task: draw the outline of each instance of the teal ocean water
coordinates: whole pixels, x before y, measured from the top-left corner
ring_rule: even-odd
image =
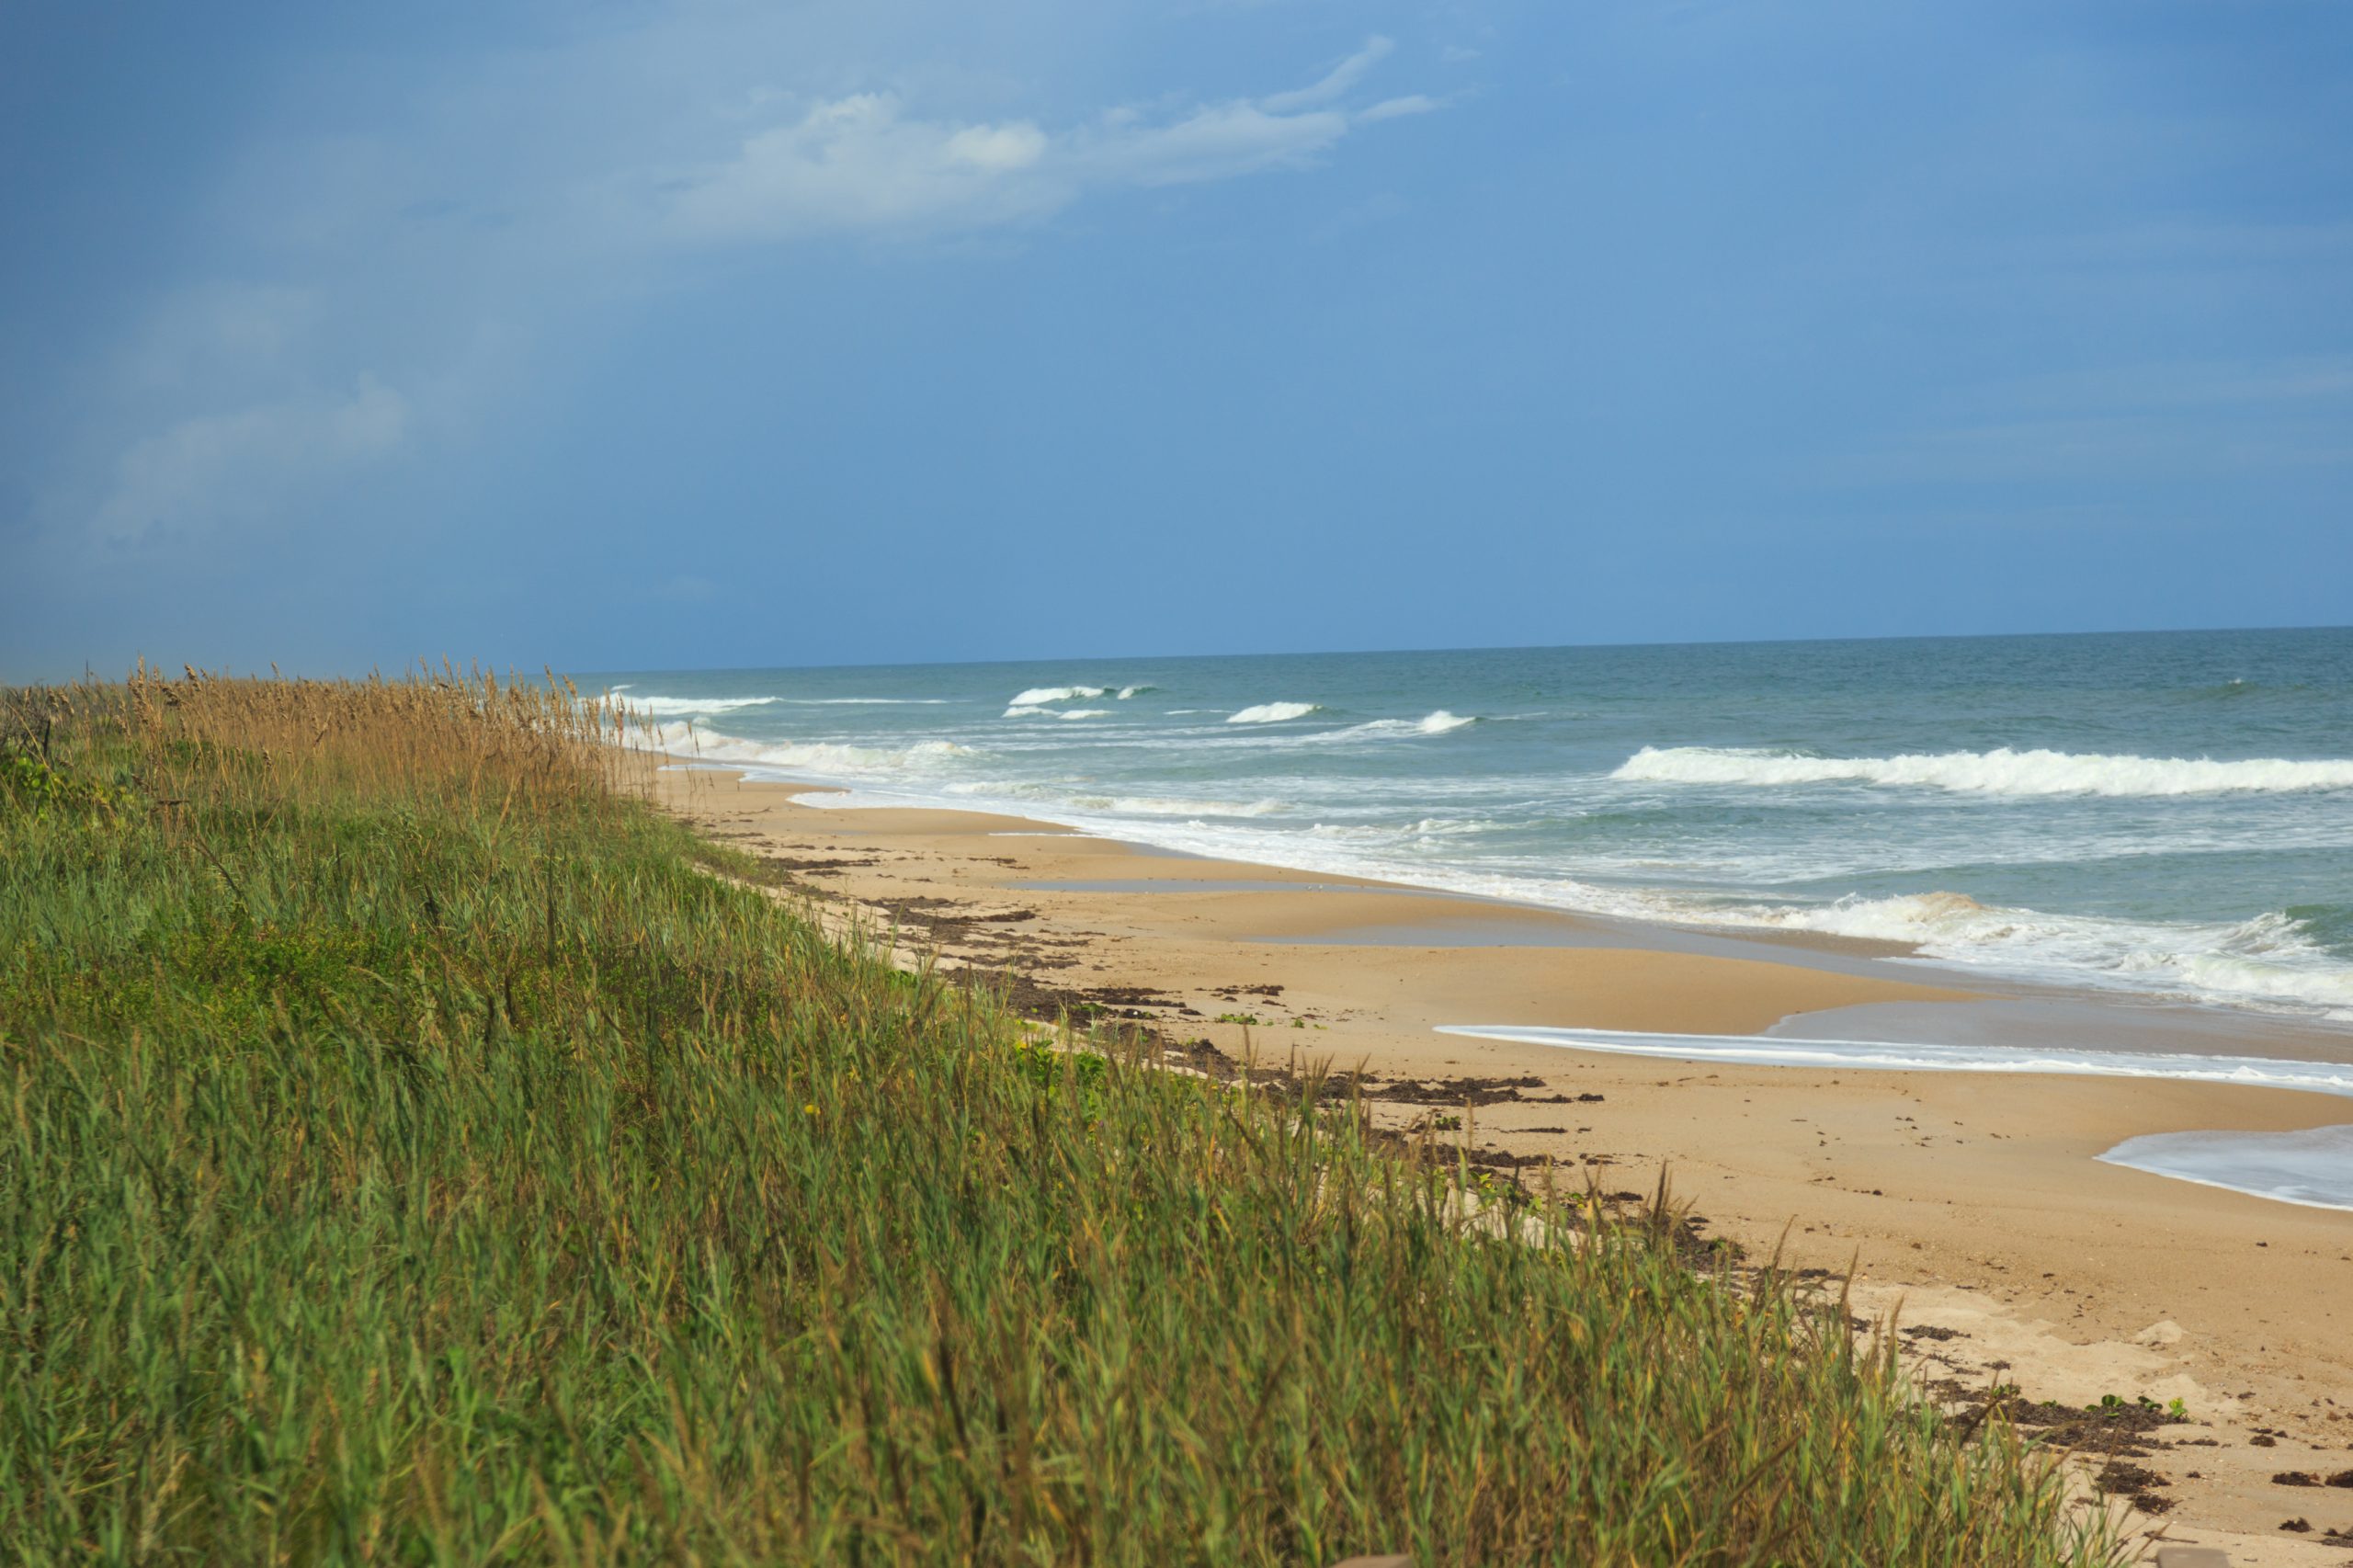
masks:
[[[2353,1023],[2353,630],[2331,630],[1298,655],[713,672],[612,672],[582,684],[614,690],[676,745],[779,778],[847,784],[858,801],[932,801],[1014,812],[1165,846],[1668,922],[1808,930],[1917,942],[1928,962],[2117,993],[2224,1006],[2315,1022]]]

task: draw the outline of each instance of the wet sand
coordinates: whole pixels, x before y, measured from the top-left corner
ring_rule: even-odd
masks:
[[[1909,1017],[1961,1039],[1998,1032],[2015,1009],[2086,1009],[2139,1047],[2353,1060],[2353,1040],[2201,1011],[2184,1017],[2058,996],[1900,960],[1901,948],[1841,939],[1783,941],[1637,926],[1278,869],[1185,858],[1006,817],[929,809],[837,810],[794,803],[819,788],[750,782],[724,770],[669,769],[659,775],[665,801],[710,833],[765,857],[829,923],[892,932],[904,955],[1022,976],[1033,999],[1086,1002],[1233,1055],[1331,1064],[1424,1089],[1372,1100],[1378,1120],[1403,1129],[1434,1114],[1429,1100],[1460,1080],[1512,1081],[1447,1135],[1507,1156],[1549,1156],[1576,1186],[1646,1191],[1665,1169],[1712,1233],[1803,1267],[1858,1271],[1858,1311],[1899,1313],[1922,1376],[1975,1389],[2006,1381],[2030,1401],[2183,1400],[2190,1419],[2152,1434],[2167,1539],[2225,1545],[2235,1563],[2345,1563],[2353,1545],[2322,1545],[2323,1531],[2353,1528],[2353,1488],[2279,1486],[2275,1472],[2353,1471],[2353,1213],[2289,1205],[2097,1162],[2125,1137],[2190,1130],[2289,1131],[2353,1122],[2353,1103],[2315,1094],[2165,1080],[1714,1065],[1438,1034],[1438,1026],[1477,1023],[1701,1034],[1807,1036]],[[2278,1528],[2300,1517],[2315,1528],[2305,1537]]]

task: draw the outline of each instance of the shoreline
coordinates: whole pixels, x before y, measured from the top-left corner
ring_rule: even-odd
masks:
[[[997,802],[972,803],[906,793],[856,780],[778,778],[772,765],[716,760],[694,754],[664,753],[669,772],[713,774],[799,795],[852,796],[849,804],[807,808],[830,812],[915,812],[970,816],[1018,826],[994,830],[992,836],[1071,838],[1119,845],[1134,855],[1236,869],[1238,876],[1116,878],[1137,893],[1212,884],[1235,892],[1318,888],[1439,901],[1449,907],[1443,925],[1428,928],[1437,947],[1590,946],[1740,958],[1824,969],[1968,994],[1953,1000],[1993,1000],[2074,1009],[2076,1028],[2096,1014],[2112,1024],[2126,1017],[2139,1045],[2154,1027],[2167,1036],[2227,1035],[2262,1040],[2262,1049],[2297,1060],[2353,1064],[2353,1024],[2221,999],[2194,999],[1984,966],[1927,953],[1922,942],[1789,927],[1699,921],[1578,909],[1506,894],[1271,861],[1247,860],[1126,836],[1126,832],[1027,814]],[[1306,935],[1270,934],[1260,939],[1280,942],[1343,940],[1404,946],[1405,923],[1364,921],[1350,925],[1312,924]],[[1120,891],[1099,884],[1014,884],[1016,889],[1039,892]],[[1472,940],[1480,909],[1494,913],[1494,941]],[[1918,964],[1889,977],[1881,966]],[[1540,921],[1549,929],[1532,940],[1530,927]],[[1941,1043],[1932,1032],[1916,1043]],[[1886,1043],[1915,1043],[1908,1036]]]
[[[1862,953],[1663,928],[1670,942],[1644,948],[1624,924],[1392,884],[1154,851],[1025,819],[916,805],[817,807],[792,801],[834,786],[761,782],[696,758],[658,775],[661,799],[710,834],[762,857],[834,923],[897,928],[904,950],[934,949],[943,967],[1030,974],[1063,995],[1225,1051],[1362,1067],[1398,1094],[1370,1102],[1377,1122],[1608,1185],[1644,1189],[1664,1172],[1716,1233],[1802,1267],[1859,1270],[1857,1301],[1939,1334],[1911,1341],[1962,1384],[2008,1381],[2032,1399],[2183,1398],[2199,1427],[2168,1471],[2170,1495],[2240,1562],[2306,1562],[2272,1532],[2288,1506],[2268,1478],[2300,1457],[2276,1449],[2347,1452],[2353,1415],[2315,1397],[2352,1388],[2353,1218],[2104,1164],[2098,1155],[2136,1135],[2216,1130],[2291,1132],[2353,1120],[2341,1105],[2294,1090],[2195,1083],[1696,1062],[1436,1034],[1440,1025],[1467,1023],[1747,1036],[1840,1009],[2017,1001],[2022,989]],[[1482,1087],[1459,1112],[1435,1109],[1466,1084]],[[1350,940],[1401,930],[1425,940]]]
[[[1809,927],[1546,902],[1524,892],[1500,892],[1437,875],[1422,881],[1392,869],[1332,869],[1310,858],[1261,860],[1229,845],[1191,845],[1183,834],[1153,835],[1153,822],[1037,816],[1027,804],[979,796],[968,799],[932,795],[861,779],[829,778],[820,770],[801,777],[778,763],[708,756],[699,750],[663,753],[676,768],[748,777],[803,794],[846,794],[850,801],[826,810],[943,812],[991,817],[1052,832],[1121,843],[1139,852],[1270,872],[1361,890],[1415,894],[1505,912],[1515,925],[1531,916],[1559,917],[1594,941],[1608,936],[1645,950],[1726,951],[1722,944],[1784,950],[1758,955],[1771,961],[1821,962],[1836,957],[1919,966],[1927,983],[1998,996],[2071,1004],[2109,1014],[2157,1009],[2175,1020],[2204,1020],[2282,1040],[2321,1041],[2317,1051],[2290,1051],[2291,1056],[2353,1062],[2353,1014],[2340,1017],[2252,994],[2181,995],[2100,979],[2101,971],[1983,962],[1933,951],[1927,939],[1851,934]],[[1672,896],[1673,888],[1630,887],[1620,891],[1629,900]],[[756,744],[716,736],[723,744]]]

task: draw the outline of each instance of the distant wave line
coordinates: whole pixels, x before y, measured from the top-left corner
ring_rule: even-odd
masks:
[[[2353,790],[2353,760],[2158,758],[2125,755],[2072,754],[2043,749],[1920,754],[1845,758],[1745,748],[1643,746],[1609,776],[1617,781],[1772,787],[1828,783],[1927,787],[1960,792],[2013,796],[2087,795],[2112,797],[2159,797],[2237,792],[2277,792]]]

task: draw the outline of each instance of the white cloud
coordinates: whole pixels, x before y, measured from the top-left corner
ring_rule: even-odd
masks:
[[[691,239],[717,241],[855,232],[942,233],[1048,218],[1094,189],[1197,183],[1312,165],[1358,125],[1436,108],[1433,99],[1413,95],[1351,110],[1341,100],[1392,47],[1378,36],[1310,86],[1258,98],[1201,104],[1157,119],[1126,108],[1107,111],[1091,122],[1051,132],[1028,119],[964,123],[911,116],[895,94],[866,93],[819,102],[791,121],[746,137],[733,157],[681,181],[670,209],[675,232]]]
[[[1357,123],[1371,123],[1385,119],[1433,112],[1442,107],[1438,101],[1424,95],[1399,96],[1377,103],[1355,116]]]
[[[1293,114],[1274,114],[1251,102],[1204,107],[1166,126],[1115,124],[1071,136],[1063,151],[1068,165],[1088,184],[1158,186],[1214,180],[1276,168],[1304,166],[1347,134],[1351,122],[1346,112],[1330,108]]]
[[[1338,100],[1394,48],[1391,39],[1376,35],[1317,82],[1305,88],[1269,96],[1260,100],[1260,107],[1273,113],[1289,113],[1303,108],[1326,105]]]
[[[242,517],[275,511],[298,489],[356,464],[387,456],[400,445],[408,430],[409,406],[398,392],[363,375],[348,394],[318,395],[187,418],[133,443],[116,459],[108,488],[93,514],[92,529],[104,541],[130,544],[157,534],[200,533]]]
[[[537,51],[502,52],[453,64],[398,118],[344,135],[262,137],[226,167],[209,203],[220,252],[245,275],[184,284],[144,312],[127,312],[111,350],[93,355],[86,432],[61,451],[36,508],[46,529],[109,549],[267,533],[423,445],[477,429],[498,385],[553,320],[608,306],[660,277],[679,245],[841,235],[939,236],[1039,223],[1094,193],[1161,187],[1316,165],[1358,127],[1435,107],[1418,96],[1373,102],[1367,85],[1393,47],[1375,36],[1305,86],[1256,97],[1176,97],[1099,111],[1036,67],[1078,8],[1051,7],[1008,33],[996,18],[943,23],[928,6],[865,6],[828,17],[684,7],[633,28],[595,29]],[[779,60],[795,62],[785,89],[757,85]],[[845,91],[884,71],[899,91]]]
[[[691,184],[677,199],[673,213],[683,233],[694,237],[930,227],[962,228],[1014,221],[1051,211],[1069,199],[1061,181],[1037,173],[1050,139],[1029,122],[957,126],[904,117],[895,96],[861,94],[818,104],[794,123],[760,131],[745,142],[734,158]]]

